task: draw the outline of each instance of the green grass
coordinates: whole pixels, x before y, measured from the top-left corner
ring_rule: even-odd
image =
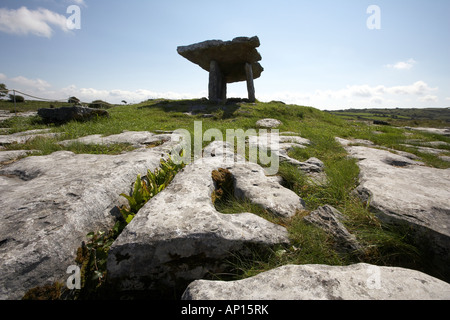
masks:
[[[435,156],[421,153],[412,148],[402,146],[407,140],[418,139],[425,141],[442,141],[450,143],[450,138],[388,126],[376,126],[357,121],[348,121],[327,112],[322,112],[314,108],[276,103],[238,103],[227,105],[211,104],[203,100],[152,100],[133,105],[119,106],[108,109],[110,117],[84,123],[72,122],[62,125],[45,125],[38,117],[13,119],[0,123],[0,127],[8,128],[10,133],[34,129],[50,128],[51,132],[62,133],[55,139],[38,139],[23,145],[10,145],[8,149],[37,150],[44,154],[65,150],[81,153],[115,154],[132,149],[129,145],[98,146],[75,144],[64,147],[56,143],[62,140],[73,139],[94,134],[111,135],[127,131],[145,131],[187,129],[193,136],[194,130],[194,121],[202,121],[202,132],[212,128],[218,129],[225,134],[227,129],[250,129],[255,127],[256,121],[265,118],[275,118],[283,122],[279,132],[288,131],[295,132],[311,141],[311,146],[291,150],[290,156],[301,161],[316,157],[324,162],[328,181],[326,185],[313,184],[304,174],[291,165],[282,163],[279,172],[284,180],[284,185],[294,191],[305,201],[307,210],[288,220],[274,217],[263,209],[245,200],[230,198],[225,202],[217,205],[218,211],[225,213],[252,212],[268,220],[286,227],[292,242],[291,246],[275,248],[264,252],[254,250],[251,258],[237,257],[233,262],[237,277],[246,277],[287,263],[300,264],[319,263],[333,265],[344,265],[360,261],[382,265],[412,266],[417,269],[426,269],[425,253],[418,251],[410,236],[410,230],[382,224],[351,191],[358,185],[359,170],[355,160],[347,157],[345,149],[335,141],[335,137],[366,139],[384,147],[415,153],[428,165],[440,168],[449,168],[450,164],[439,159]],[[302,216],[327,203],[340,210],[347,219],[345,224],[366,249],[364,254],[345,256],[336,252],[332,239],[323,231],[305,223]],[[205,109],[195,116],[183,114],[199,104]],[[46,107],[48,103],[33,104],[27,101],[27,108]],[[205,113],[214,115],[209,118],[202,117]],[[440,147],[445,154],[450,148]],[[7,103],[2,101],[0,109]],[[204,141],[202,145],[207,146],[208,141]]]

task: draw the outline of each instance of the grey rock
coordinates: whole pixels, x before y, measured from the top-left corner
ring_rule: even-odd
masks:
[[[158,167],[162,156],[167,156],[168,150],[176,143],[168,142],[159,147],[151,149],[141,149],[121,155],[95,155],[79,154],[63,151],[46,156],[32,156],[3,167],[0,171],[0,201],[2,205],[0,231],[0,299],[20,299],[28,289],[58,281],[65,283],[69,275],[65,273],[68,267],[75,264],[76,251],[86,239],[86,234],[93,231],[110,229],[117,214],[116,206],[121,204],[120,193],[129,193],[136,176]]]
[[[234,166],[230,170],[234,177],[235,181],[234,187],[235,189],[235,194],[236,198],[249,199],[254,203],[257,204],[277,216],[288,218],[294,216],[298,210],[302,210],[305,209],[305,204],[303,200],[297,196],[297,194],[290,190],[280,185],[280,183],[267,178],[264,173],[264,169],[261,167],[250,163]]]
[[[265,128],[276,128],[282,125],[282,122],[276,119],[272,119],[266,118],[268,119],[262,119],[256,122],[256,126],[258,127]]]
[[[438,134],[446,136],[450,136],[450,128],[435,128],[417,127],[405,127],[405,129],[416,131],[421,131],[429,133]]]
[[[286,229],[250,213],[230,214],[222,214],[217,211],[212,203],[211,196],[215,188],[211,172],[220,168],[228,169],[235,174],[235,178],[238,182],[242,175],[241,171],[250,170],[245,176],[255,175],[262,179],[261,170],[256,164],[241,167],[241,164],[235,163],[235,155],[222,147],[224,143],[216,141],[205,149],[204,157],[192,163],[176,176],[172,183],[144,206],[111,247],[108,259],[108,274],[110,283],[116,287],[118,291],[157,291],[165,288],[183,290],[189,282],[206,277],[211,274],[227,271],[224,262],[236,253],[246,254],[248,245],[265,247],[289,242]],[[279,190],[279,185],[273,182],[270,186]],[[278,206],[275,202],[270,208],[277,210]],[[242,190],[247,189],[243,185]],[[271,193],[270,189],[265,193]]]
[[[198,280],[191,283],[185,291],[182,297],[183,300],[450,300],[450,284],[420,272],[412,270],[394,267],[381,267],[362,263],[348,266],[302,265],[287,265],[268,271],[247,279],[227,282],[219,281]]]
[[[48,132],[50,130],[49,129],[40,129],[36,130],[32,130],[6,135],[0,135],[0,145],[19,144],[23,144],[33,140],[37,138],[55,138],[61,134],[57,133],[52,133]]]
[[[33,117],[37,115],[37,112],[33,111],[27,112],[17,112],[17,113],[9,111],[10,110],[0,110],[0,121],[3,121],[17,116],[18,117]]]
[[[9,151],[0,151],[0,164],[3,163],[15,160],[21,157],[27,156],[29,154],[35,152],[32,150],[13,150]]]
[[[58,143],[65,146],[75,143],[90,144],[104,145],[108,145],[122,143],[127,143],[132,145],[137,148],[144,147],[157,143],[159,143],[171,140],[171,133],[156,134],[146,131],[124,131],[123,133],[108,136],[96,135],[91,135],[83,137],[76,139],[62,141]]]
[[[242,81],[246,81],[247,78],[245,70],[245,64],[250,62],[252,67],[253,79],[258,79],[264,70],[258,62],[262,59],[256,48],[260,46],[260,42],[258,37],[238,37],[231,41],[211,40],[206,41],[186,46],[178,46],[177,51],[181,56],[198,65],[203,69],[210,72],[211,65],[211,61],[216,61],[219,65],[219,67],[224,76],[226,83],[230,83]]]
[[[64,123],[72,121],[88,121],[94,119],[98,117],[109,117],[109,113],[105,110],[89,108],[80,106],[73,106],[73,107],[49,108],[38,109],[38,114],[44,121],[52,123]]]
[[[321,207],[314,211],[309,215],[304,217],[304,220],[322,229],[328,233],[332,235],[336,242],[338,251],[351,253],[356,252],[362,252],[363,250],[362,246],[358,242],[355,236],[350,233],[342,223],[345,220],[342,214],[338,210],[331,206],[327,205]]]
[[[442,269],[442,273],[450,277],[448,267],[450,259],[450,169],[439,169],[425,166],[421,163],[399,155],[394,154],[388,151],[359,146],[346,147],[350,155],[358,160],[358,165],[360,169],[360,184],[357,191],[362,198],[369,203],[372,210],[384,221],[391,223],[401,223],[410,225],[415,233],[419,243],[434,254],[434,264],[438,269]]]

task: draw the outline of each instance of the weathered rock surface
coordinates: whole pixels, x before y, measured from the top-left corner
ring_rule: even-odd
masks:
[[[159,291],[163,287],[172,290],[184,290],[188,282],[206,277],[212,273],[222,272],[226,270],[225,260],[232,257],[233,251],[245,255],[248,245],[265,247],[289,242],[286,229],[250,213],[224,214],[217,212],[210,198],[216,187],[211,176],[213,170],[221,168],[227,169],[233,174],[236,181],[236,188],[253,201],[253,186],[241,182],[241,178],[250,179],[257,185],[265,185],[266,190],[258,189],[272,199],[272,203],[266,203],[267,209],[282,215],[286,214],[285,197],[276,197],[283,192],[280,185],[262,174],[263,170],[256,164],[235,164],[235,155],[222,148],[223,142],[216,141],[205,149],[204,157],[189,165],[177,175],[171,184],[144,206],[111,247],[108,259],[108,274],[110,282],[120,291]],[[297,205],[301,208],[301,199],[296,196]],[[295,212],[296,207],[290,208]]]
[[[0,145],[19,144],[23,144],[30,141],[40,137],[41,138],[54,138],[58,136],[60,134],[56,133],[52,133],[48,132],[50,130],[48,129],[39,129],[35,130],[31,130],[7,135],[0,135]]]
[[[159,166],[161,157],[168,154],[175,142],[168,142],[163,145],[150,149],[141,149],[121,155],[91,155],[79,154],[63,151],[44,156],[26,158],[4,167],[0,171],[0,201],[2,205],[0,231],[0,299],[20,299],[28,289],[58,281],[65,283],[68,276],[66,272],[68,267],[75,264],[76,251],[89,232],[108,229],[114,222],[115,206],[120,204],[120,193],[129,193],[132,185],[138,174],[142,174]]]
[[[342,214],[336,209],[329,205],[325,205],[310,213],[310,215],[304,217],[304,220],[322,229],[333,236],[336,242],[336,246],[339,251],[351,253],[364,250],[363,249],[356,239],[356,237],[349,232],[343,224],[344,218]]]
[[[292,191],[283,187],[279,183],[267,178],[262,167],[249,163],[239,165],[237,166],[233,166],[230,170],[234,177],[235,181],[234,188],[236,198],[249,199],[254,203],[257,204],[277,216],[288,218],[294,216],[297,210],[301,210],[305,208],[304,202]]]
[[[33,117],[37,115],[37,112],[33,111],[27,112],[19,112],[17,113],[6,110],[0,110],[0,121],[3,121],[17,116],[20,117]]]
[[[311,143],[309,140],[296,135],[288,135],[289,133],[283,133],[283,135],[279,135],[272,133],[267,133],[267,135],[251,136],[248,139],[249,146],[258,148],[269,149],[277,156],[280,162],[287,162],[298,167],[301,170],[307,175],[312,183],[322,185],[327,184],[327,178],[324,171],[325,167],[323,162],[315,157],[311,158],[306,161],[299,161],[289,156],[288,153],[294,148],[304,148]]]
[[[80,106],[75,106],[71,107],[51,108],[38,109],[38,115],[45,121],[51,123],[64,123],[72,121],[86,121],[100,117],[109,117],[108,112],[104,110],[98,109],[89,108]]]
[[[369,203],[371,207],[381,219],[390,222],[409,224],[416,232],[419,244],[432,251],[435,265],[439,268],[441,273],[449,277],[448,265],[450,260],[450,169],[438,169],[425,166],[421,163],[399,155],[394,154],[388,151],[360,146],[346,147],[350,155],[358,160],[358,165],[360,169],[360,184],[357,190],[363,199]]]
[[[246,81],[247,78],[245,70],[246,63],[250,63],[252,67],[253,79],[258,79],[264,70],[258,62],[262,59],[256,48],[260,46],[260,42],[258,37],[239,37],[230,41],[210,40],[186,46],[178,46],[177,51],[181,56],[198,65],[203,69],[209,72],[211,71],[211,61],[216,61],[219,65],[222,74],[224,75],[226,83],[230,83],[242,81]]]
[[[13,150],[11,151],[0,151],[0,164],[7,162],[12,161],[21,157],[27,156],[29,154],[34,152],[31,150]]]
[[[62,145],[69,145],[76,142],[79,143],[87,144],[108,145],[122,143],[127,143],[132,145],[137,148],[144,147],[149,145],[153,145],[167,141],[171,141],[171,134],[156,134],[146,131],[125,131],[120,134],[106,136],[98,135],[91,135],[76,139],[72,140],[67,140],[59,142]]]
[[[242,280],[229,282],[198,280],[191,283],[185,291],[182,298],[186,300],[450,300],[450,284],[417,271],[393,267],[379,267],[362,263],[349,266],[303,265],[287,265],[260,274],[254,277]]]
[[[276,128],[282,125],[282,122],[276,119],[272,119],[268,118],[266,119],[262,119],[257,121],[256,124],[257,127],[266,128]]]
[[[446,136],[450,136],[450,128],[442,128],[444,129],[438,128],[434,128],[416,127],[405,127],[405,129],[416,131],[421,131],[430,133],[443,135]]]

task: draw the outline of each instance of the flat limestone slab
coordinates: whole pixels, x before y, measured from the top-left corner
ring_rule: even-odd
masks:
[[[238,37],[231,41],[211,40],[206,41],[186,46],[181,46],[177,48],[178,53],[190,61],[198,65],[203,69],[209,72],[211,61],[217,61],[224,76],[227,83],[246,81],[247,78],[245,70],[245,64],[250,62],[253,72],[253,79],[259,78],[264,69],[258,62],[262,59],[256,48],[260,46],[260,42],[258,37]]]
[[[211,199],[215,187],[211,172],[220,168],[229,169],[237,180],[250,178],[256,176],[258,184],[263,184],[267,187],[264,191],[271,200],[264,203],[273,212],[281,210],[281,214],[286,213],[288,198],[275,196],[274,193],[283,193],[282,187],[273,180],[261,175],[263,169],[254,163],[243,166],[239,164],[226,164],[225,159],[233,160],[234,154],[227,154],[223,157],[218,155],[217,148],[212,147],[216,152],[205,151],[210,157],[200,159],[189,165],[177,175],[170,185],[145,205],[112,245],[108,259],[108,280],[120,291],[158,291],[162,288],[184,290],[190,281],[207,277],[210,273],[225,272],[224,262],[233,257],[233,253],[246,254],[248,245],[263,247],[289,243],[287,231],[284,227],[272,223],[251,213],[223,214],[216,210]],[[292,193],[298,208],[302,208],[301,199]],[[249,186],[237,185],[240,190],[248,190]],[[219,141],[211,143],[217,146],[224,143]],[[296,207],[290,208],[295,214]],[[247,171],[245,178],[242,171]]]
[[[450,277],[448,266],[450,259],[450,169],[439,169],[425,166],[421,163],[400,155],[394,154],[388,151],[361,146],[345,147],[350,155],[358,160],[358,165],[360,169],[360,184],[357,190],[363,200],[368,202],[378,217],[386,222],[403,223],[409,224],[416,233],[419,244],[433,253],[433,262],[443,275]]]
[[[120,193],[129,193],[138,174],[145,175],[148,169],[153,170],[159,166],[161,157],[167,155],[173,143],[168,142],[158,147],[150,149],[142,149],[119,155],[104,155],[76,154],[66,151],[56,152],[47,156],[32,156],[3,167],[0,171],[0,201],[1,205],[0,216],[0,300],[21,299],[26,291],[32,288],[52,283],[56,281],[64,283],[69,276],[66,272],[68,267],[75,264],[76,251],[86,239],[86,234],[90,232],[109,229],[114,224],[116,212],[115,207],[120,204]]]
[[[197,280],[190,284],[182,296],[182,300],[450,300],[450,284],[417,271],[393,267],[380,267],[362,263],[348,266],[306,265],[286,265],[243,280],[226,282],[220,281]]]

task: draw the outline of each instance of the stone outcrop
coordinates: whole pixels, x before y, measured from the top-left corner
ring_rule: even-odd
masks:
[[[282,122],[276,119],[272,119],[268,118],[266,119],[262,119],[257,121],[256,124],[257,127],[266,128],[276,128],[283,124],[282,123]]]
[[[361,146],[351,146],[346,148],[350,155],[358,160],[358,165],[360,169],[360,184],[357,190],[362,199],[366,201],[381,220],[391,223],[409,224],[415,232],[418,244],[427,251],[431,251],[433,263],[442,275],[450,278],[448,266],[450,261],[450,169],[439,169],[425,166],[420,162],[383,150]]]
[[[120,193],[129,193],[137,174],[145,175],[148,169],[152,170],[159,167],[161,157],[168,155],[175,143],[170,141],[156,148],[143,148],[120,155],[97,155],[79,154],[63,151],[46,156],[32,156],[3,167],[0,171],[0,201],[2,205],[0,231],[0,299],[20,299],[28,289],[58,281],[65,283],[68,276],[66,272],[68,267],[75,264],[76,252],[89,232],[108,229],[114,224],[117,213],[116,206],[120,204]]]
[[[264,69],[262,67],[259,62],[262,58],[256,48],[260,46],[260,40],[256,36],[251,38],[245,37],[240,37],[236,38],[231,41],[211,40],[206,41],[186,46],[181,46],[177,48],[177,52],[182,56],[209,72],[209,99],[212,101],[226,101],[227,83],[232,83],[242,81],[247,81],[248,97],[251,102],[255,102],[255,92],[253,80],[259,78]]]
[[[79,106],[74,106],[72,107],[50,108],[44,108],[38,110],[38,114],[45,122],[54,123],[64,123],[72,121],[87,121],[101,117],[110,117],[107,111],[100,109],[96,109]]]
[[[5,163],[9,163],[7,162],[13,161],[21,157],[24,157],[34,152],[31,150],[12,150],[10,151],[0,151],[0,164]]]
[[[168,133],[164,134],[156,134],[146,131],[125,131],[121,133],[113,135],[106,136],[98,135],[91,135],[71,140],[65,140],[58,143],[65,146],[75,143],[105,145],[117,144],[121,143],[130,144],[136,148],[140,148],[149,146],[153,146],[171,140],[171,134]]]
[[[54,138],[58,136],[60,134],[56,133],[52,133],[48,131],[51,129],[39,129],[35,130],[31,130],[7,135],[0,135],[0,145],[19,144],[23,144],[28,142],[37,138]]]
[[[349,266],[303,265],[286,265],[260,274],[251,278],[231,282],[198,280],[190,284],[181,297],[185,300],[450,300],[450,284],[420,272],[412,270],[394,267],[379,267],[362,263]]]
[[[450,136],[450,128],[444,128],[442,129],[438,128],[434,128],[416,127],[405,127],[405,129],[416,131],[421,131],[434,134],[438,134],[446,136]]]
[[[211,173],[221,168],[229,170],[233,175],[237,192],[262,205],[271,212],[282,216],[294,214],[297,209],[303,208],[300,198],[289,190],[283,188],[272,179],[264,176],[262,168],[255,164],[237,164],[234,153],[222,148],[225,143],[216,141],[205,149],[204,157],[189,165],[179,173],[168,187],[147,203],[114,243],[111,248],[108,260],[108,275],[110,283],[119,291],[156,291],[166,288],[170,290],[184,290],[187,284],[196,279],[204,278],[213,273],[225,272],[227,267],[225,261],[232,258],[234,253],[245,254],[249,246],[268,247],[278,244],[285,244],[289,242],[286,229],[250,213],[228,214],[219,213],[213,205],[211,197],[216,188]]]
[[[322,229],[328,233],[332,235],[335,240],[336,244],[336,249],[341,252],[351,253],[358,252],[362,252],[363,249],[356,239],[356,237],[349,232],[346,228],[343,223],[344,217],[338,210],[331,206],[325,205],[312,212],[308,215],[304,217],[304,220]]]

